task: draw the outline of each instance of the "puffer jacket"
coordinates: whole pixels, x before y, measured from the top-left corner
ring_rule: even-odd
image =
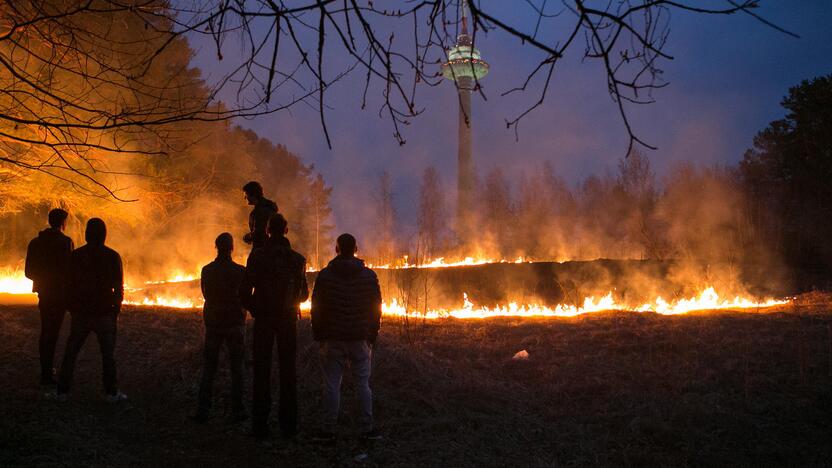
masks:
[[[380,327],[381,309],[381,292],[376,274],[364,265],[364,261],[352,256],[339,255],[320,271],[314,285],[311,314],[314,339],[318,341],[337,340],[351,341],[356,340],[364,340],[374,343]]]

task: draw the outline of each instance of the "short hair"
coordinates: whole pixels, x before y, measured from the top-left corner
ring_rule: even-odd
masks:
[[[233,238],[231,234],[227,232],[222,232],[215,240],[215,246],[218,251],[224,252],[228,252],[233,251]]]
[[[61,226],[68,217],[68,212],[60,208],[56,208],[49,211],[48,216],[48,221],[49,225],[53,228],[57,228]]]
[[[347,255],[354,255],[356,251],[357,244],[356,240],[354,236],[348,233],[344,233],[337,237],[336,243],[338,247],[340,254]]]
[[[247,195],[254,196],[262,198],[263,196],[263,189],[259,182],[255,181],[250,181],[243,186],[242,189]]]
[[[90,218],[86,224],[85,239],[88,244],[103,244],[106,239],[106,235],[107,231],[105,222],[99,218]]]
[[[288,227],[288,222],[282,214],[276,213],[269,219],[268,226],[268,232],[272,235],[283,235],[286,231],[287,225]]]

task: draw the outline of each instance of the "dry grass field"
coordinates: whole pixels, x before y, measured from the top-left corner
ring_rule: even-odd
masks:
[[[756,465],[829,466],[832,462],[832,317],[829,296],[803,296],[793,304],[768,313],[706,312],[674,317],[620,312],[552,320],[510,320],[413,322],[385,321],[375,356],[373,382],[377,419],[386,439],[367,446],[359,442],[351,424],[356,408],[350,382],[347,378],[341,436],[335,447],[319,447],[308,439],[318,420],[319,382],[316,350],[307,320],[300,322],[299,371],[302,434],[295,440],[258,442],[247,435],[248,425],[227,422],[223,400],[229,387],[227,370],[218,374],[216,414],[207,427],[191,423],[200,371],[202,322],[198,313],[127,306],[121,317],[117,356],[122,390],[131,397],[127,404],[112,406],[100,400],[100,360],[94,338],[87,342],[78,364],[76,392],[63,404],[44,400],[37,382],[37,310],[31,305],[0,306],[0,466],[539,466],[586,465],[619,466]],[[513,355],[524,348],[530,354],[528,360],[512,360]],[[59,341],[60,357],[67,330]]]

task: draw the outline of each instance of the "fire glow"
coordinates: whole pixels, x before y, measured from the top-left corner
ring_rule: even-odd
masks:
[[[736,297],[729,299],[721,298],[714,288],[708,287],[695,297],[671,301],[658,297],[652,303],[645,303],[635,307],[624,305],[616,302],[611,292],[597,299],[593,297],[586,298],[580,306],[559,304],[553,307],[536,304],[520,304],[512,302],[504,306],[487,307],[475,305],[466,294],[463,298],[463,307],[456,309],[430,309],[426,311],[409,310],[395,299],[382,305],[383,316],[420,318],[432,320],[452,318],[459,319],[484,319],[498,317],[572,317],[584,314],[607,311],[652,312],[663,315],[677,315],[700,310],[760,309],[787,304],[788,301],[771,299],[758,302],[746,298]],[[126,300],[126,304],[190,309],[202,307],[202,303],[183,297],[156,297],[132,301]],[[307,301],[301,304],[301,311],[308,313],[312,304]]]
[[[758,301],[737,296],[732,299],[721,297],[713,287],[708,287],[694,297],[671,300],[658,297],[651,302],[633,306],[616,302],[612,291],[601,297],[586,297],[581,305],[559,304],[553,307],[537,304],[522,304],[514,302],[493,307],[479,306],[465,294],[462,307],[454,309],[409,310],[395,298],[383,304],[382,308],[384,316],[419,318],[433,320],[450,318],[461,319],[483,319],[495,317],[569,317],[596,312],[613,311],[652,312],[663,315],[676,315],[700,310],[759,309],[788,304],[787,300],[769,300]],[[126,287],[124,304],[138,306],[165,307],[183,309],[197,309],[203,306],[205,300],[184,295],[146,295],[143,289]],[[22,270],[0,269],[0,293],[20,295],[31,295],[32,282],[24,277]],[[445,262],[441,258],[420,266],[424,268],[433,268],[494,263],[521,263],[522,259],[512,262],[480,262],[470,257],[460,262]],[[196,281],[196,276],[184,275],[172,275],[169,280],[145,282],[146,285],[154,285]],[[309,300],[301,305],[301,310],[308,313],[311,306]],[[393,267],[385,266],[376,268],[404,268],[398,265]]]

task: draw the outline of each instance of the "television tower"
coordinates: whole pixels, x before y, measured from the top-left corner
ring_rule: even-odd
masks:
[[[478,86],[478,82],[487,75],[490,66],[481,57],[479,50],[473,47],[472,40],[468,33],[467,16],[467,0],[461,0],[461,29],[454,47],[447,52],[448,60],[441,65],[442,75],[456,84],[459,106],[458,133],[458,166],[456,231],[462,242],[470,242],[473,228],[474,210],[473,206],[475,173],[472,157],[471,92]]]

